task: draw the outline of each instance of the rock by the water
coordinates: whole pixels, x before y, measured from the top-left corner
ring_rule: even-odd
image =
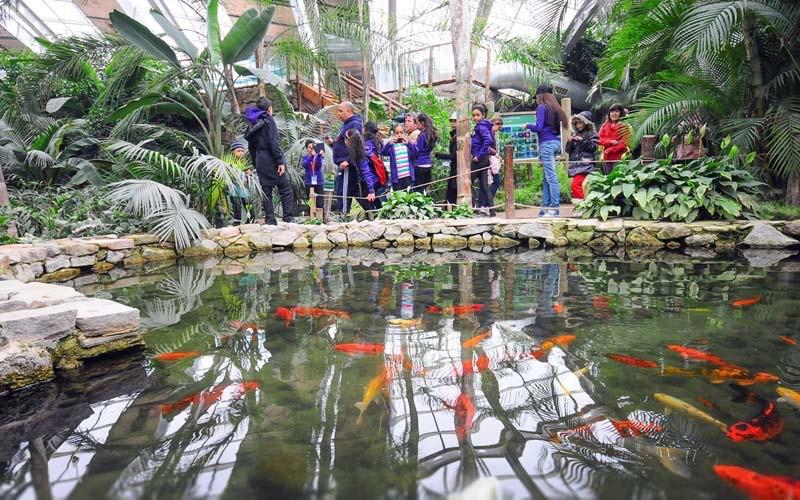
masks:
[[[627,234],[626,242],[626,246],[633,247],[656,248],[660,248],[664,247],[664,243],[653,235],[653,234],[643,227],[636,227]]]
[[[656,238],[663,241],[675,240],[689,236],[693,234],[692,229],[688,226],[680,224],[668,224],[661,228],[656,235]]]
[[[371,245],[372,239],[366,232],[356,229],[347,231],[347,240],[349,245],[355,247],[368,247]]]
[[[518,237],[521,238],[535,238],[543,240],[552,239],[555,237],[552,229],[549,225],[541,224],[529,223],[521,226],[517,231]]]
[[[717,237],[715,234],[703,233],[698,234],[694,234],[686,238],[684,241],[687,247],[704,247],[713,245],[717,241]]]
[[[748,235],[742,240],[741,245],[753,248],[773,248],[780,249],[800,245],[798,240],[785,235],[770,225],[765,223],[754,223],[752,229]]]

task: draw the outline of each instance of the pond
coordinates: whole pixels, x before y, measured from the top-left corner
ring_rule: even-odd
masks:
[[[533,258],[511,252],[447,262],[365,266],[331,262],[293,270],[276,268],[249,272],[237,265],[214,269],[182,264],[132,286],[97,293],[142,309],[147,350],[103,362],[79,377],[37,388],[28,396],[5,399],[0,407],[0,498],[441,498],[472,485],[499,489],[501,498],[709,498],[740,494],[715,474],[715,464],[742,466],[764,474],[800,477],[800,409],[778,400],[777,387],[800,389],[800,273],[796,265],[756,269],[742,262],[626,262],[618,260],[566,260],[540,252]],[[754,434],[737,434],[730,425],[753,420]],[[670,397],[691,405],[704,416],[667,408],[682,406]]]

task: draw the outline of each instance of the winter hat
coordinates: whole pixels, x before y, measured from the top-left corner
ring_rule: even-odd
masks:
[[[593,129],[594,125],[592,121],[586,117],[584,113],[586,113],[587,112],[584,112],[573,115],[570,121],[572,122],[577,120],[578,121],[582,123],[587,127],[585,128]]]
[[[457,121],[457,112],[453,112],[450,116],[449,120],[452,121]]]
[[[535,95],[539,95],[541,94],[548,93],[552,94],[553,92],[553,88],[551,85],[547,84],[542,84],[537,87]]]
[[[592,111],[584,111],[579,113],[577,113],[581,116],[585,117],[588,121],[593,122],[593,116],[591,112]]]
[[[235,140],[230,143],[230,151],[234,151],[237,149],[246,149],[246,148],[243,142],[239,140]]]

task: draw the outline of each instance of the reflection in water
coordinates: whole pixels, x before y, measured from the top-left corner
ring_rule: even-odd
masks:
[[[752,394],[693,375],[710,366],[678,353],[704,351],[750,371],[776,373],[785,387],[800,386],[800,349],[779,337],[797,338],[800,283],[797,273],[741,267],[734,263],[560,262],[545,254],[540,262],[523,254],[503,254],[476,262],[374,266],[332,263],[293,270],[257,261],[207,268],[182,265],[169,270],[160,281],[112,291],[115,299],[141,308],[149,354],[111,359],[93,374],[40,388],[32,396],[11,398],[0,407],[0,494],[14,498],[296,497],[443,497],[492,475],[504,497],[594,498],[718,496],[731,491],[713,472],[715,462],[743,465],[767,474],[800,477],[800,463],[795,452],[800,424],[797,411],[779,402],[783,433],[760,444],[734,442],[714,426],[685,412],[668,414],[652,395],[663,392],[706,412],[726,425],[751,420],[761,404],[775,400],[775,383],[753,384]],[[651,361],[645,368],[618,363],[605,356],[613,352]],[[731,302],[759,295],[760,302],[732,308]],[[274,316],[280,306],[291,314],[283,319]],[[666,349],[669,344],[686,345],[694,350]],[[362,346],[382,345],[382,354]],[[198,352],[191,356],[168,356],[177,352]]]

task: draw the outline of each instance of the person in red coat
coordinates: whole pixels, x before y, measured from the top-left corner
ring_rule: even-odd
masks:
[[[602,156],[603,164],[602,162],[603,170],[606,175],[610,173],[614,167],[624,155],[630,151],[630,143],[632,136],[632,131],[629,125],[621,121],[627,114],[625,108],[620,104],[613,104],[609,109],[606,120],[600,129],[598,134],[599,138],[599,144],[603,149]]]

